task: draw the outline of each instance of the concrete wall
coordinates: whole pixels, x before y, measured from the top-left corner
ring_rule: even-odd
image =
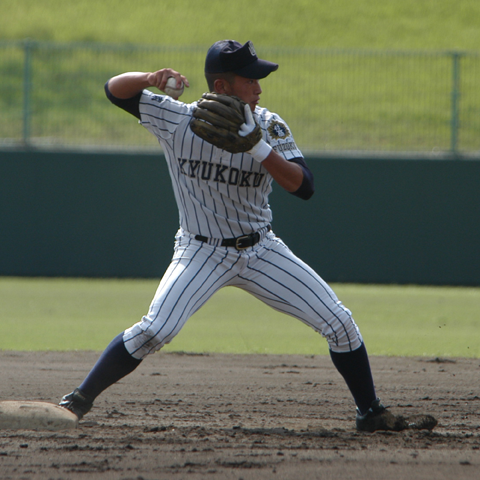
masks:
[[[459,159],[309,158],[308,162],[316,177],[316,194],[306,202],[290,195],[277,186],[270,199],[274,214],[273,229],[301,257],[330,282],[439,284],[454,285],[480,285],[480,187],[480,161]],[[178,224],[178,216],[163,155],[0,150],[0,275],[15,276],[150,277],[160,277],[168,265]]]

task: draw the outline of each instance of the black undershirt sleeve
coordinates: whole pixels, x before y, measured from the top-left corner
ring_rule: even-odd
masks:
[[[290,193],[304,200],[307,200],[311,198],[315,191],[313,174],[307,165],[303,158],[295,158],[288,161],[300,165],[303,171],[303,179],[302,183],[299,188],[295,191]]]
[[[137,118],[140,119],[139,104],[140,99],[142,94],[142,91],[133,97],[126,99],[120,99],[114,96],[110,91],[108,87],[108,81],[105,85],[105,92],[108,99],[115,105],[123,109]]]

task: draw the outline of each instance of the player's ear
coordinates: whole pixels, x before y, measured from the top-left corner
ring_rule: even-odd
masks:
[[[216,79],[214,82],[214,91],[217,93],[226,94],[228,89],[228,83],[225,79],[219,78],[221,79]]]

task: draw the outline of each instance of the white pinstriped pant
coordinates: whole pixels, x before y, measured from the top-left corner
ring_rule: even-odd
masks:
[[[243,251],[230,247],[216,247],[194,239],[194,235],[180,231],[177,235],[174,255],[171,263],[160,283],[146,316],[139,322],[124,332],[125,347],[134,358],[140,359],[160,349],[177,335],[188,319],[219,289],[226,286],[236,286],[250,293],[260,300],[277,310],[297,318],[314,329],[327,339],[331,351],[346,352],[355,350],[361,346],[362,338],[349,310],[344,307],[328,284],[313,270],[293,254],[285,244],[272,232],[267,233],[258,244]]]

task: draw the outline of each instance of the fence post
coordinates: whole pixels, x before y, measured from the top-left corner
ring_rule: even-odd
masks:
[[[457,52],[452,52],[452,79],[451,102],[451,131],[450,148],[453,153],[458,153],[458,142],[459,120],[459,110],[460,88],[460,63],[461,53]]]
[[[32,67],[32,51],[34,47],[34,42],[28,39],[24,43],[24,64],[23,87],[23,142],[25,146],[28,146],[30,142],[31,126],[31,107]]]

